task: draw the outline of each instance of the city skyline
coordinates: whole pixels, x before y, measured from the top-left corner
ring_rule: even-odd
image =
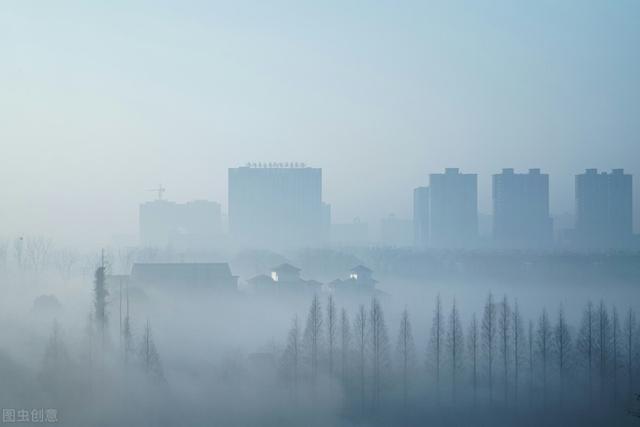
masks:
[[[114,234],[135,234],[136,206],[149,195],[144,191],[162,182],[172,200],[210,199],[226,203],[226,168],[261,159],[304,162],[324,167],[324,194],[340,223],[359,217],[370,223],[390,213],[409,218],[412,206],[410,188],[425,184],[428,173],[453,166],[479,175],[479,211],[488,212],[491,206],[490,175],[508,166],[520,170],[539,167],[552,176],[551,212],[557,214],[573,210],[573,175],[586,168],[622,168],[639,176],[640,97],[637,17],[640,5],[631,2],[565,4],[496,2],[482,7],[469,3],[379,2],[363,7],[334,7],[330,4],[280,4],[270,7],[255,1],[232,6],[214,2],[188,1],[177,11],[168,4],[150,4],[144,1],[74,4],[63,1],[35,7],[30,1],[0,5],[2,91],[0,140],[4,146],[0,181],[14,184],[0,188],[0,197],[9,209],[0,209],[0,234],[29,233],[104,242]],[[80,219],[62,229],[59,225],[72,216]]]
[[[198,197],[191,199],[175,199],[165,196],[167,190],[162,184],[157,188],[144,190],[146,194],[157,193],[146,201],[138,201],[139,211],[135,223],[128,234],[115,231],[108,236],[103,244],[119,244],[136,245],[141,242],[144,247],[150,238],[144,238],[145,228],[153,227],[157,238],[175,245],[179,241],[170,237],[172,232],[176,236],[182,236],[178,247],[190,247],[185,239],[201,239],[200,248],[211,248],[211,242],[206,243],[203,236],[210,240],[215,235],[216,247],[228,245],[234,241],[229,239],[233,234],[229,221],[228,200],[215,200]],[[320,176],[320,207],[318,232],[323,237],[311,239],[318,244],[338,243],[347,244],[352,243],[357,245],[376,242],[403,246],[456,248],[448,244],[434,244],[430,212],[424,220],[416,219],[417,208],[421,210],[421,215],[433,209],[433,202],[427,201],[426,207],[417,207],[415,197],[428,198],[432,195],[429,178],[420,186],[409,189],[403,189],[411,199],[411,208],[402,215],[395,215],[402,210],[390,205],[389,210],[359,215],[346,219],[333,216],[333,210],[335,205],[324,199],[324,178]],[[468,174],[474,177],[474,186],[479,194],[483,178],[488,178],[493,181],[493,188],[489,190],[492,203],[483,210],[478,202],[476,210],[477,223],[470,235],[486,240],[478,246],[479,240],[459,247],[483,247],[488,248],[486,239],[491,238],[497,248],[552,248],[547,244],[540,243],[533,245],[504,244],[496,234],[495,213],[497,208],[495,183],[496,177],[522,177],[539,176],[540,168],[528,168],[526,175],[513,168],[502,168],[500,174],[494,173],[487,177],[477,174]],[[550,239],[555,242],[568,236],[558,236],[558,232],[571,232],[578,227],[577,222],[578,209],[576,204],[578,195],[577,178],[586,173],[596,173],[600,176],[616,175],[625,169],[613,168],[611,173],[594,168],[585,168],[582,172],[572,175],[574,183],[571,194],[566,196],[573,205],[572,209],[559,213],[548,208],[549,194],[553,192],[554,177],[546,172],[540,176],[546,179],[546,194],[547,206],[542,209],[549,212],[550,229],[553,234]],[[259,169],[324,170],[301,162],[248,162],[234,168],[228,168],[230,177],[230,170]],[[640,215],[636,207],[639,201],[635,195],[638,189],[633,186],[634,175],[624,174],[630,182],[632,233],[639,233],[636,221]],[[401,227],[398,232],[404,236],[398,240],[387,232],[389,219],[396,222],[410,221],[412,230]],[[198,219],[197,228],[208,226],[218,230],[215,234],[189,231],[189,224],[185,220],[185,215],[195,215]],[[349,240],[351,230],[340,228],[345,226],[349,227],[361,223],[368,231],[366,239]],[[212,218],[212,222],[207,225],[203,216],[205,203],[219,211]],[[147,220],[147,225],[142,224],[142,214],[151,219],[149,213],[163,211],[159,224],[153,224]],[[430,178],[460,173],[458,168],[444,168],[444,173],[429,173]],[[335,228],[347,233],[343,236],[332,236],[326,233]],[[323,221],[328,212],[331,228],[324,229]],[[422,237],[418,237],[416,226],[421,228]],[[199,205],[202,212],[197,214],[194,209]],[[264,240],[260,246],[267,247],[268,239]],[[426,191],[426,195],[418,195],[417,190]],[[91,241],[91,245],[100,245],[95,241]],[[180,213],[173,213],[176,209],[181,209]],[[194,213],[187,214],[189,207]],[[243,239],[234,242],[236,246]],[[30,235],[24,232],[19,235]],[[474,198],[479,199],[477,193]]]
[[[61,426],[279,426],[368,427],[428,425],[581,427],[635,426],[640,415],[640,0],[522,1],[427,0],[325,1],[273,0],[145,0],[77,1],[0,0],[0,405],[3,423],[55,423]]]
[[[392,214],[380,218],[379,226],[372,237],[369,233],[367,224],[356,218],[350,223],[342,223],[331,216],[332,205],[323,200],[322,168],[314,168],[299,162],[259,162],[228,169],[229,202],[228,227],[224,231],[219,203],[210,201],[192,201],[180,204],[163,199],[164,187],[153,190],[158,192],[157,200],[140,204],[139,243],[144,247],[196,249],[237,248],[279,249],[308,247],[363,246],[378,244],[403,247],[446,249],[484,249],[551,250],[561,248],[578,250],[635,249],[638,244],[633,228],[633,177],[622,169],[614,169],[610,172],[589,168],[575,176],[574,199],[575,209],[571,220],[553,217],[549,209],[550,175],[532,167],[525,173],[518,173],[512,168],[503,168],[501,172],[492,175],[492,209],[488,215],[478,211],[478,174],[463,173],[457,168],[445,168],[444,172],[429,174],[429,187],[413,188],[413,211],[410,218],[402,218]],[[483,216],[491,218],[492,224],[483,223]]]

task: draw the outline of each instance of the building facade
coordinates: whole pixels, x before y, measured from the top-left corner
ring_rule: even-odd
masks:
[[[322,169],[313,168],[300,164],[287,164],[250,165],[229,169],[228,183],[229,211],[229,228],[232,239],[240,246],[262,248],[275,248],[309,246],[316,245],[321,239],[323,222],[322,187]]]
[[[602,172],[598,173],[598,169],[588,169],[582,174],[576,175],[575,184],[576,217],[575,232],[575,241],[579,247],[587,249],[602,249],[623,248],[628,246],[632,243],[633,233],[633,193],[632,175],[624,173],[624,169],[613,169],[611,173]]]
[[[477,174],[463,174],[456,168],[447,168],[443,174],[430,174],[430,185],[429,195],[430,203],[429,234],[431,246],[438,248],[461,249],[472,247],[477,245],[478,231],[477,180]]]
[[[503,169],[501,174],[493,174],[492,185],[493,209],[493,235],[495,243],[500,247],[516,249],[544,248],[550,246],[553,241],[553,228],[549,210],[549,174],[542,174],[539,169],[530,169],[528,173],[515,173],[513,169]]]
[[[130,278],[131,283],[136,286],[163,288],[183,292],[187,290],[198,289],[214,290],[231,292],[237,290],[238,276],[232,275],[229,265],[225,263],[134,263]]]

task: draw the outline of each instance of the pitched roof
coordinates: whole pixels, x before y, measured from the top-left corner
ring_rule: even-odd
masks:
[[[203,282],[213,280],[228,280],[234,278],[227,263],[137,263],[133,265],[131,276],[132,280],[140,282]]]
[[[286,272],[297,273],[301,271],[302,270],[288,263],[284,263],[272,269],[272,270],[276,272]]]
[[[356,273],[360,272],[365,273],[372,273],[372,270],[362,265],[357,265],[351,269],[351,272],[356,272]]]

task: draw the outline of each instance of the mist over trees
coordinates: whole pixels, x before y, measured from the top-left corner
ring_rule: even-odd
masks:
[[[635,311],[629,310],[625,326],[615,333],[613,325],[619,322],[616,307],[607,308],[602,302],[594,311],[592,303],[587,303],[579,339],[574,340],[572,331],[578,330],[578,325],[571,325],[561,304],[553,318],[544,307],[534,319],[524,319],[518,302],[511,303],[506,295],[497,304],[490,294],[484,303],[482,323],[472,314],[464,326],[456,301],[452,300],[448,316],[444,316],[440,296],[436,297],[424,365],[427,369],[421,375],[409,310],[402,310],[396,338],[396,358],[389,358],[383,303],[373,298],[368,312],[363,304],[355,311],[354,324],[356,348],[351,348],[351,332],[345,308],[341,309],[343,337],[341,341],[342,369],[335,374],[346,391],[344,404],[350,413],[362,416],[380,411],[390,414],[401,413],[403,418],[418,419],[430,407],[443,415],[461,407],[484,415],[498,407],[510,410],[495,418],[501,422],[530,414],[552,414],[570,425],[579,419],[586,424],[625,416],[632,410],[635,397],[632,390],[638,374],[637,342],[640,336],[635,331]],[[296,320],[295,316],[285,355],[289,365],[313,378],[313,372],[329,372],[329,359],[325,357],[325,366],[314,366],[311,358],[301,364],[294,362]],[[308,324],[320,326],[313,333],[318,336],[326,335],[328,326],[314,320]],[[313,297],[308,318],[313,319],[319,305],[318,297]],[[320,354],[330,351],[326,342],[318,341],[314,351]],[[302,382],[297,387],[312,387],[314,381]],[[593,397],[589,386],[595,381],[597,394]],[[620,381],[620,372],[626,372],[624,383]],[[589,359],[595,368],[589,370]],[[620,336],[627,341],[623,346]],[[353,387],[353,377],[358,385]]]
[[[164,298],[174,299],[176,295],[141,291],[112,275],[114,265],[126,265],[149,254],[113,251],[90,255],[91,274],[83,274],[80,261],[64,263],[51,256],[47,268],[36,271],[26,256],[26,242],[21,243],[6,267],[29,288],[35,276],[55,275],[61,283],[80,283],[85,296],[82,305],[66,303],[62,296],[60,308],[50,311],[34,308],[33,315],[42,320],[40,344],[30,347],[32,362],[11,371],[22,372],[22,381],[41,408],[58,408],[60,418],[72,425],[85,425],[99,419],[105,425],[129,424],[141,420],[157,425],[175,425],[182,422],[200,426],[213,419],[225,422],[240,419],[250,424],[276,423],[296,425],[314,419],[327,425],[425,423],[485,421],[495,425],[531,424],[529,420],[543,419],[546,425],[603,425],[632,422],[640,380],[640,335],[635,306],[626,307],[598,299],[578,308],[574,302],[546,300],[540,305],[525,304],[507,293],[488,293],[462,303],[456,293],[432,293],[432,297],[409,302],[383,293],[350,300],[330,292],[320,292],[277,307],[287,324],[278,329],[271,325],[240,345],[207,347],[218,340],[222,329],[232,338],[241,323],[245,329],[260,329],[260,316],[272,310],[271,303],[253,296],[240,296],[235,300],[212,295],[206,304],[212,304],[220,311],[230,304],[230,311],[224,314],[206,310],[200,316],[190,312],[192,300],[180,310],[169,309]],[[197,337],[203,348],[186,345],[182,335]],[[20,358],[8,352],[5,367]],[[225,323],[215,332],[210,331],[213,323]],[[210,407],[215,407],[216,415],[205,415]]]

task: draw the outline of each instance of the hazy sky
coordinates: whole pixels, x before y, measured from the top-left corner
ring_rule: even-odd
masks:
[[[640,2],[635,0],[595,1],[295,1],[72,1],[3,0],[0,9],[0,235],[45,233],[68,242],[100,242],[115,234],[136,234],[138,203],[155,196],[145,190],[164,184],[167,198],[180,201],[201,197],[220,201],[226,211],[226,168],[252,161],[300,161],[324,168],[325,200],[333,205],[334,218],[341,222],[357,216],[376,222],[389,213],[410,217],[412,188],[427,183],[427,174],[449,166],[480,173],[480,211],[490,212],[490,175],[504,167],[539,167],[552,174],[552,211],[560,213],[573,210],[573,174],[587,167],[623,167],[640,176]]]

